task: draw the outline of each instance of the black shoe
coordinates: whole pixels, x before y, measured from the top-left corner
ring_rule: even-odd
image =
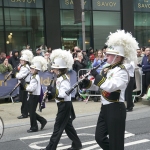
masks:
[[[131,109],[126,109],[126,112],[132,112],[133,110],[133,108],[129,108]]]
[[[71,148],[66,149],[69,150],[78,150],[82,149],[82,147],[78,148],[71,147]]]
[[[22,115],[16,118],[20,119],[29,118],[27,117],[29,116],[27,116]]]
[[[41,130],[44,128],[47,123],[46,119],[44,123],[41,123]]]
[[[27,130],[28,133],[35,132],[39,131],[37,130],[39,129],[35,130],[32,130],[31,129]]]

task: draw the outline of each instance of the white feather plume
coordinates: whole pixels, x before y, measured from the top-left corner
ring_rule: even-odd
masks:
[[[22,51],[21,52],[22,55],[27,55],[30,63],[31,63],[32,60],[34,55],[33,55],[32,51],[31,51],[27,49],[26,49]]]
[[[51,61],[53,62],[55,58],[62,58],[66,63],[66,65],[68,69],[72,69],[72,66],[74,62],[72,55],[70,52],[70,51],[60,49],[57,49],[53,50],[51,55],[50,56]]]
[[[31,63],[33,64],[37,62],[41,64],[41,68],[42,70],[40,71],[46,71],[47,69],[47,64],[48,64],[45,58],[41,56],[35,56],[32,61]]]
[[[118,31],[114,33],[110,33],[110,36],[109,34],[108,39],[106,43],[105,43],[108,47],[115,46],[122,46],[124,48],[125,56],[127,60],[136,62],[137,60],[137,56],[136,51],[139,47],[138,48],[138,43],[135,38],[131,35],[132,34],[127,32],[126,34],[124,30],[116,30]]]

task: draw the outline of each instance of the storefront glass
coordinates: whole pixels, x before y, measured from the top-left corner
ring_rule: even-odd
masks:
[[[3,42],[5,45],[7,53],[10,51],[15,49],[21,51],[28,43],[34,52],[36,48],[36,46],[44,44],[44,28],[43,5],[43,1],[39,0],[0,0],[0,34],[0,40],[0,48]],[[3,15],[2,10],[4,10],[4,17],[3,19]],[[4,38],[3,33],[5,33],[5,40]]]
[[[5,51],[4,46],[4,32],[3,19],[3,14],[1,6],[0,8],[0,52]],[[1,4],[1,0],[0,2]]]
[[[23,48],[24,45],[25,47],[28,43],[30,45],[33,50],[34,51],[35,51],[35,47],[44,43],[43,18],[43,10],[41,9],[34,9],[16,8],[5,8],[4,11],[5,16],[5,20],[6,38],[7,38],[6,41],[8,41],[7,48],[9,50],[17,49],[18,50],[22,50]]]
[[[61,10],[61,27],[62,43],[62,47],[65,49],[70,49],[70,50],[75,46],[80,46],[78,47],[82,48],[82,27],[81,23],[77,24],[74,24],[74,14],[73,10]],[[86,43],[86,48],[89,48],[90,44],[90,28],[91,24],[90,19],[91,13],[92,12],[89,11],[85,12],[85,30],[86,38],[85,45]]]
[[[120,12],[111,12],[111,14],[110,16],[110,12],[96,11],[94,11],[93,14],[93,22],[94,38],[94,48],[97,49],[102,49],[104,46],[107,39],[106,39],[110,33],[110,32],[114,32],[118,29],[120,29],[121,25],[121,23]]]
[[[150,33],[150,0],[136,0],[138,1],[134,1],[134,12],[135,10],[134,17],[134,22],[135,36],[138,42],[139,42],[139,46],[141,47],[146,46],[150,46],[150,35],[149,37]]]

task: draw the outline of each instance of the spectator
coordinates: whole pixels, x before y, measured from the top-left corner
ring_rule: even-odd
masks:
[[[148,46],[145,50],[145,54],[142,60],[142,63],[141,64],[143,73],[142,78],[142,83],[143,85],[142,84],[143,91],[142,95],[145,100],[146,96],[147,89],[150,84],[150,49]]]
[[[33,51],[31,50],[33,49],[31,49],[29,43],[26,47],[26,49]]]
[[[12,68],[13,68],[17,67],[20,62],[19,57],[19,51],[15,50],[13,51],[12,52],[12,58],[11,56],[8,60],[9,64],[11,64]]]
[[[81,69],[82,69],[86,68],[86,64],[87,65],[84,59],[83,60],[83,55],[80,51],[80,53],[77,53],[77,58],[74,59],[74,63],[73,67],[74,69],[77,73],[78,75],[78,71]],[[86,72],[84,71],[80,71],[79,74],[80,77],[82,75]]]
[[[137,49],[137,65],[139,66],[142,62],[143,57],[142,54],[141,49]]]
[[[0,64],[3,63],[6,57],[6,53],[5,52],[1,52],[0,57]]]
[[[86,50],[84,50],[82,51],[84,62],[85,60],[85,64],[87,64],[86,67],[87,69],[91,68],[91,64],[88,56],[87,57],[87,53]]]
[[[73,58],[77,58],[77,53],[82,51],[80,49],[78,46],[75,46],[73,50],[73,54],[72,52]]]
[[[12,58],[12,51],[10,51],[8,57],[7,55],[8,60],[11,56]]]
[[[48,53],[51,53],[52,51],[51,47],[48,47],[47,50]]]
[[[12,71],[13,69],[11,65],[11,64],[8,63],[8,59],[6,58],[5,58],[3,63],[1,64],[0,65],[0,73],[4,73]]]
[[[141,50],[142,54],[140,55],[144,56],[145,55],[145,51],[146,47],[142,47]]]
[[[36,56],[42,56],[41,50],[42,49],[38,48],[36,50]]]
[[[44,57],[46,60],[48,64],[47,65],[48,68],[46,69],[49,71],[51,71],[51,64],[50,57],[50,53],[46,52],[44,55]]]
[[[103,51],[102,50],[98,50],[98,56],[95,58],[93,64],[92,62],[92,67],[95,67],[99,65],[100,64],[101,64],[104,59]],[[104,64],[100,66],[96,71],[99,73],[100,73],[103,67],[103,65],[107,64],[105,63],[103,63]]]
[[[105,45],[102,50],[103,52],[104,57],[106,58],[106,52],[107,46]]]
[[[92,47],[90,47],[87,55],[88,55],[91,65],[92,64],[95,58],[94,51]]]

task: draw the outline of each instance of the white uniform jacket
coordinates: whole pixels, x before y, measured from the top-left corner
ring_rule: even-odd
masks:
[[[34,74],[36,75],[32,75],[31,78],[30,82],[28,85],[27,83],[26,90],[27,91],[33,95],[40,95],[41,93],[41,89],[40,78],[38,74]]]
[[[56,86],[57,96],[55,98],[56,103],[60,102],[61,100],[66,101],[71,101],[71,94],[68,96],[65,92],[71,88],[69,77],[65,74],[61,76],[56,79]]]
[[[129,63],[125,63],[124,65],[128,72],[129,72],[129,76],[132,77],[134,77],[135,65],[136,64],[132,61]]]
[[[26,77],[25,80],[26,82],[30,82],[30,74],[29,74],[30,73],[30,68],[28,64],[21,66],[20,71],[16,74],[16,77],[17,79],[21,79],[23,78]],[[28,77],[27,74],[29,74]],[[27,77],[26,76],[27,76]]]
[[[102,92],[101,101],[103,105],[105,105],[109,104],[113,102],[124,102],[124,100],[125,90],[129,81],[129,76],[127,71],[123,65],[119,65],[121,66],[116,66],[113,68],[109,68],[107,72],[106,76],[98,75],[96,76],[95,80],[90,83],[91,85],[89,89],[87,90],[95,90],[95,91],[99,89],[99,86],[102,90],[101,94]],[[105,69],[104,67],[103,71]]]

